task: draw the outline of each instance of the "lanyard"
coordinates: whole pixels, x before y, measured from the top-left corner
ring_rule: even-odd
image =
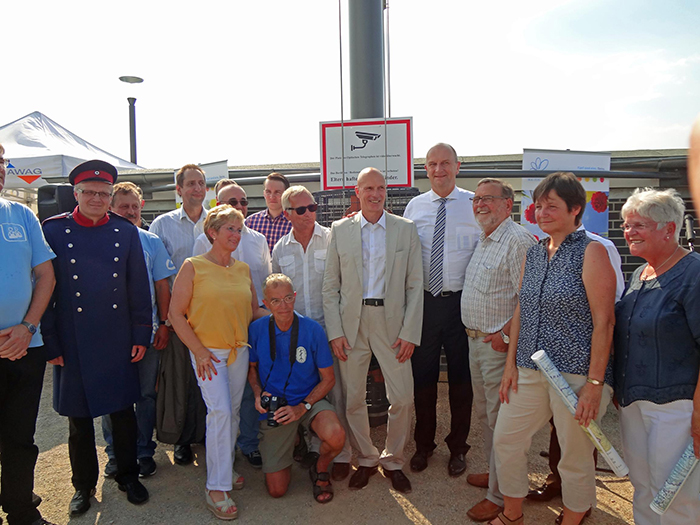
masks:
[[[296,350],[298,343],[299,321],[295,312],[294,314],[291,333],[291,339],[289,351],[290,370],[283,389],[283,396],[286,396],[286,389],[290,380],[294,364],[296,361]],[[270,314],[269,322],[270,357],[272,361],[272,365],[265,381],[265,387],[268,382],[276,361],[276,341],[274,317]],[[264,386],[262,390],[267,390]]]

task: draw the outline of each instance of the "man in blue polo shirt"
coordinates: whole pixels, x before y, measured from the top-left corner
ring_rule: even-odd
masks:
[[[332,358],[324,330],[317,322],[294,312],[295,294],[291,280],[283,274],[272,274],[265,281],[263,292],[265,305],[273,314],[255,321],[249,328],[250,362],[248,378],[255,396],[257,410],[262,414],[260,447],[267,490],[272,497],[280,497],[285,494],[290,482],[294,443],[299,424],[307,425],[318,437],[321,442],[318,461],[309,469],[314,497],[318,503],[328,503],[334,496],[328,470],[330,463],[341,451],[345,442],[345,433],[332,406],[325,398],[335,383]]]
[[[38,455],[38,447],[33,443],[47,357],[41,335],[36,329],[51,297],[55,282],[52,260],[56,255],[46,243],[38,219],[27,206],[0,198],[0,294],[0,437],[2,489],[2,505],[10,524],[50,525],[41,515],[33,501],[34,469]],[[0,191],[4,185],[8,162],[4,157],[4,148],[0,144]]]
[[[137,363],[141,392],[141,396],[136,405],[136,417],[138,430],[137,453],[140,477],[148,477],[155,474],[157,466],[153,458],[156,447],[153,435],[156,419],[156,405],[157,395],[156,388],[160,359],[160,352],[166,348],[170,333],[166,324],[171,294],[168,278],[178,273],[163,243],[158,236],[148,231],[140,215],[144,204],[142,190],[133,182],[122,182],[114,185],[110,211],[122,216],[137,226],[148,273],[152,308],[152,328],[151,343],[142,360]],[[104,472],[105,477],[111,478],[117,475],[117,464],[114,450],[111,421],[109,416],[102,416],[103,437],[107,443],[106,450],[109,459]]]

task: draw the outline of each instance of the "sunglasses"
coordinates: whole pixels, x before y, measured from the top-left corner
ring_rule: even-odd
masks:
[[[298,215],[302,215],[306,213],[307,210],[312,213],[316,212],[318,208],[318,205],[319,204],[315,203],[307,206],[302,206],[294,208],[287,208],[287,212],[288,211],[294,210]]]
[[[248,200],[244,198],[239,200],[235,198],[232,198],[227,201],[221,204],[228,204],[234,207],[238,205],[240,201],[240,205],[244,207],[248,206],[249,201]]]

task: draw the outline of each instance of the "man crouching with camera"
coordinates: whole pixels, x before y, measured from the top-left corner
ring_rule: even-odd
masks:
[[[273,315],[254,321],[249,327],[250,361],[248,377],[256,399],[256,408],[262,414],[260,448],[267,489],[272,497],[282,497],[286,492],[290,482],[294,448],[298,425],[307,425],[321,440],[320,457],[309,470],[315,501],[326,504],[334,497],[328,469],[334,457],[340,453],[345,443],[345,433],[332,406],[325,398],[335,383],[332,357],[324,330],[317,322],[296,313],[294,307],[296,293],[290,278],[282,274],[272,274],[264,281],[263,302]]]

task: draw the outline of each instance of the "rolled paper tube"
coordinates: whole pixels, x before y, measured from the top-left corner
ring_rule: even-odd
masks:
[[[692,439],[690,443],[681,456],[665,483],[650,504],[650,508],[659,515],[663,515],[670,506],[692,472],[698,463],[698,459],[694,455]]]
[[[576,414],[576,409],[578,402],[578,398],[560,372],[549,358],[544,350],[540,350],[533,354],[531,358],[558,394],[572,415]],[[586,433],[614,472],[619,477],[624,477],[629,473],[629,469],[619,454],[614,448],[595,421],[591,421],[588,427],[581,426],[580,428]]]

